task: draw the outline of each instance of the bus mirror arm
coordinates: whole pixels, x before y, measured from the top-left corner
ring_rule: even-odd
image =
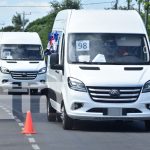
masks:
[[[63,65],[55,64],[57,65],[54,65],[50,66],[51,69],[56,70],[63,70],[64,66],[63,68]]]

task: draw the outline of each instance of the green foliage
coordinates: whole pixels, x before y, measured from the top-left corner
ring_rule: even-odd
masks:
[[[42,41],[44,49],[46,49],[47,44],[48,40],[48,32],[51,32],[54,20],[56,15],[55,13],[52,13],[42,18],[36,20],[30,23],[29,24],[26,28],[26,30],[24,31],[29,32],[37,32],[39,35]]]
[[[62,8],[65,9],[80,9],[81,7],[81,1],[79,0],[74,1],[76,0],[64,0],[62,3]]]
[[[54,13],[56,13],[60,11],[61,9],[62,11],[62,6],[61,5],[58,1],[54,0],[49,2],[51,3],[50,4],[53,10],[51,11]]]
[[[14,27],[12,26],[9,26],[2,28],[0,31],[9,32],[10,32],[14,31]]]
[[[67,9],[80,9],[81,7],[81,0],[63,0],[62,3],[60,3],[56,0],[52,0],[54,1],[50,1],[51,6],[53,9],[53,13],[57,13],[62,10]]]
[[[12,24],[14,25],[14,29],[17,31],[21,31],[22,23],[21,15],[19,14],[15,15],[17,16],[14,15],[12,19]]]

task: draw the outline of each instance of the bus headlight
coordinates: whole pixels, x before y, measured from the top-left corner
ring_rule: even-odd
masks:
[[[10,72],[9,69],[5,68],[6,67],[1,67],[0,69],[2,73],[7,74],[11,73]]]
[[[150,81],[146,82],[143,88],[143,92],[142,90],[143,93],[150,92]]]
[[[41,68],[38,73],[38,74],[42,74],[46,73],[46,67],[42,68]]]
[[[83,82],[77,79],[69,77],[68,80],[68,84],[70,88],[77,91],[86,92],[87,91],[85,86]]]

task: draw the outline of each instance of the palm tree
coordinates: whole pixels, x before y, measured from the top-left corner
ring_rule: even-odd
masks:
[[[14,15],[12,19],[12,23],[14,26],[14,30],[17,31],[22,31],[24,26],[26,25],[29,20],[27,19],[23,19],[21,18],[21,14],[16,14],[18,15]]]

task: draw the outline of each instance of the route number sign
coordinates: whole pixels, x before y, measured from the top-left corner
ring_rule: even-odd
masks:
[[[76,41],[76,51],[89,51],[89,41],[87,40],[83,40],[79,41]]]

